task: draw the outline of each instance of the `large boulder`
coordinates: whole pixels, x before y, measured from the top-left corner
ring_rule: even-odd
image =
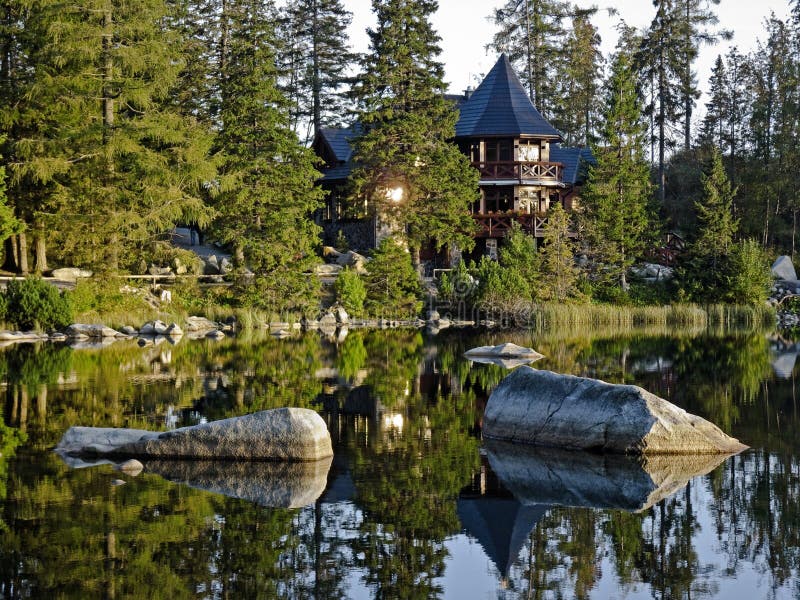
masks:
[[[771,268],[771,273],[775,279],[787,281],[797,281],[797,275],[790,256],[782,255],[776,259]]]
[[[73,339],[90,338],[106,338],[123,337],[123,334],[109,327],[99,324],[81,324],[77,323],[69,326],[65,332],[68,337]]]
[[[747,447],[737,440],[726,435],[716,426],[636,386],[611,384],[598,380],[558,374],[525,366],[521,366],[506,377],[490,396],[483,419],[483,433],[486,438],[544,446],[617,453],[652,454],[707,454],[740,452]]]
[[[80,278],[86,278],[91,277],[93,273],[90,271],[74,267],[65,267],[61,268],[55,269],[50,272],[50,276],[56,279],[66,281],[76,281]]]
[[[299,408],[280,408],[164,432],[151,432],[140,430],[81,427],[72,427],[65,433],[56,449],[58,453],[75,456],[98,456],[141,457],[171,459],[264,460],[313,461],[332,456],[331,439],[324,420],[313,410]]]

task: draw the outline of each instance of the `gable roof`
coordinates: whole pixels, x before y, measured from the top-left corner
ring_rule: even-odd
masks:
[[[332,152],[337,162],[344,163],[348,162],[352,155],[352,151],[351,140],[358,135],[360,128],[356,127],[343,128],[339,127],[322,127],[320,130],[320,137],[328,146]]]
[[[584,183],[586,178],[588,166],[596,164],[596,161],[589,147],[563,147],[556,143],[550,145],[550,160],[553,162],[559,162],[564,165],[563,182],[572,185]]]
[[[494,66],[468,100],[461,105],[459,119],[456,126],[456,138],[488,136],[513,136],[526,135],[549,138],[562,139],[560,134],[534,107],[506,55],[502,54]]]

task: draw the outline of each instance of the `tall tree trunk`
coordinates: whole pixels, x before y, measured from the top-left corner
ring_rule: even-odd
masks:
[[[38,227],[34,236],[34,247],[35,271],[39,273],[43,273],[49,270],[46,253],[46,243],[45,234],[43,228]]]
[[[18,258],[19,272],[23,275],[29,275],[28,252],[27,235],[23,232],[19,233],[17,238],[18,242]]]
[[[312,4],[312,45],[313,49],[312,54],[312,71],[313,69],[312,79],[313,127],[314,136],[317,136],[321,127],[321,84],[319,58],[318,8],[317,1],[314,0]]]

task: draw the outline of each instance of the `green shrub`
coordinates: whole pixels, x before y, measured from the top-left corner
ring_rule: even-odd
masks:
[[[9,282],[5,293],[7,305],[7,320],[22,329],[52,329],[66,326],[72,323],[73,313],[67,297],[52,285],[39,278],[14,279]]]
[[[358,273],[346,267],[339,275],[335,282],[335,288],[337,300],[351,316],[359,316],[363,313],[364,305],[367,295],[367,290],[365,285]]]
[[[364,280],[367,290],[366,308],[372,316],[395,318],[417,316],[422,307],[421,299],[422,291],[418,276],[412,265],[409,252],[395,240],[387,238],[373,251],[372,260],[365,265],[367,271]]]

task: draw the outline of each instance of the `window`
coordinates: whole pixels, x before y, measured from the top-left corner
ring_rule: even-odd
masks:
[[[514,187],[501,186],[499,187],[485,189],[485,207],[487,212],[504,212],[514,209]]]
[[[538,143],[533,143],[521,142],[518,151],[519,161],[524,162],[536,162],[540,161],[540,148]]]
[[[504,162],[513,160],[513,156],[512,149],[513,149],[512,140],[508,139],[501,139],[497,140],[488,140],[485,142],[486,156],[486,162]]]

